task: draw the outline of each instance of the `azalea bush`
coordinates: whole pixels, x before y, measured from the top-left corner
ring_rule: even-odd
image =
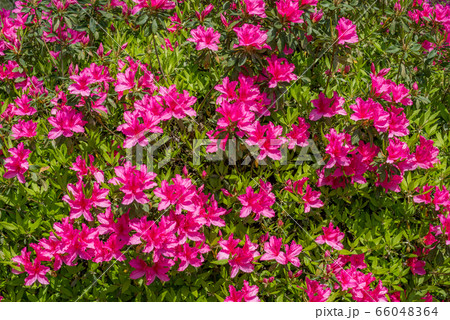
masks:
[[[16,301],[449,301],[450,267],[449,121],[450,6],[442,1],[410,0],[233,0],[227,1],[179,0],[32,0],[16,1],[13,10],[1,10],[0,53],[0,245],[0,300]]]

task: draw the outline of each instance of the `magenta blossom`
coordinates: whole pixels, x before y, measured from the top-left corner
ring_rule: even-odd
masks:
[[[292,126],[292,130],[286,134],[286,138],[287,136],[289,143],[287,148],[292,149],[296,146],[305,147],[309,145],[308,139],[310,135],[311,134],[307,131],[310,127],[310,125],[306,122],[304,118],[298,117],[298,125],[293,124]]]
[[[276,2],[276,5],[278,13],[278,14],[284,21],[294,23],[303,23],[304,21],[301,17],[304,12],[304,11],[300,10],[299,7],[299,0],[280,0]]]
[[[338,44],[352,43],[356,43],[359,41],[358,36],[356,32],[356,27],[351,20],[344,18],[340,18],[340,19],[336,27],[338,31],[338,36],[337,41],[338,39]]]
[[[243,1],[245,5],[244,10],[248,15],[252,15],[257,16],[261,18],[266,18],[267,16],[265,13],[265,4],[264,0],[243,0]]]
[[[311,101],[316,109],[313,109],[310,114],[309,117],[310,120],[316,121],[323,117],[332,117],[337,114],[343,115],[347,114],[343,107],[344,102],[345,104],[345,99],[339,96],[337,92],[334,92],[332,98],[328,98],[325,94],[321,92],[317,99]]]
[[[21,141],[16,148],[11,148],[8,150],[11,156],[5,160],[5,169],[7,170],[3,177],[7,179],[11,179],[12,178],[17,177],[20,183],[25,183],[24,173],[28,170],[29,164],[27,160],[31,152],[30,150],[24,148],[24,145]]]
[[[19,119],[18,123],[14,125],[13,125],[11,130],[12,132],[11,136],[15,139],[26,138],[30,138],[36,136],[37,124],[37,123],[31,120],[27,121],[25,121],[21,119]]]
[[[288,63],[287,59],[283,58],[279,58],[275,55],[272,55],[270,59],[267,59],[269,65],[266,70],[270,75],[269,88],[275,88],[279,82],[288,82],[292,81],[297,80],[297,76],[293,72],[295,68],[294,64]]]
[[[146,165],[141,165],[139,170],[128,161],[122,166],[118,166],[114,168],[116,176],[108,181],[109,183],[122,185],[120,189],[124,194],[122,204],[128,205],[135,201],[139,203],[144,204],[149,202],[149,197],[143,192],[158,185],[153,181],[156,177],[156,174],[152,172],[148,172]]]
[[[275,202],[275,195],[271,192],[272,188],[271,184],[269,182],[265,183],[260,179],[260,191],[257,193],[255,193],[253,188],[249,185],[246,189],[246,193],[237,197],[243,206],[240,212],[240,217],[244,218],[251,214],[251,213],[255,213],[254,221],[259,219],[261,215],[265,217],[270,218],[275,216],[275,212],[271,207]]]
[[[174,9],[176,7],[176,3],[170,0],[133,0],[137,5],[132,9],[131,14],[134,15],[140,11],[145,8],[147,8],[151,11],[155,12],[159,11],[168,10]]]
[[[56,117],[49,117],[48,121],[54,128],[49,132],[48,137],[50,139],[55,139],[62,135],[66,137],[71,137],[75,133],[84,132],[84,126],[87,122],[82,120],[83,114],[73,109],[69,106],[65,105],[61,109],[56,111]]]
[[[224,302],[243,302],[241,301],[250,302],[259,302],[260,300],[257,296],[259,289],[257,285],[250,286],[247,280],[244,280],[244,285],[241,291],[236,290],[236,288],[231,285],[229,287],[229,296],[225,298]]]
[[[214,51],[218,51],[218,46],[220,37],[220,33],[213,30],[213,28],[206,28],[203,26],[199,26],[195,29],[191,30],[191,36],[193,37],[187,39],[187,41],[193,42],[197,44],[196,46],[196,50],[201,50],[206,48]]]
[[[316,238],[315,242],[319,244],[325,244],[325,243],[329,245],[333,248],[337,250],[342,250],[344,247],[342,243],[341,242],[344,237],[344,233],[339,231],[339,227],[334,228],[334,226],[332,222],[331,221],[328,227],[322,227],[324,234]]]
[[[261,125],[259,121],[256,121],[253,130],[250,131],[248,135],[249,137],[245,142],[251,146],[259,146],[260,152],[257,158],[258,160],[262,160],[268,157],[275,160],[281,160],[282,157],[281,152],[281,146],[288,140],[281,136],[283,128],[282,126],[275,126],[271,121],[266,125]]]
[[[267,32],[262,30],[261,31],[261,26],[258,26],[250,24],[244,24],[240,27],[236,27],[233,29],[236,33],[238,37],[239,43],[234,45],[234,48],[244,47],[248,50],[254,50],[252,49],[260,50],[266,48],[271,49],[266,43],[267,37]]]
[[[294,266],[299,267],[300,263],[298,256],[301,252],[303,248],[299,245],[293,240],[289,246],[288,244],[284,245],[286,251],[281,251],[282,245],[282,238],[277,238],[274,236],[272,236],[269,241],[264,244],[264,250],[265,252],[260,259],[261,261],[274,260],[280,264],[285,265],[291,262]]]
[[[428,140],[421,136],[420,137],[420,145],[416,149],[414,156],[416,162],[418,167],[425,169],[429,169],[433,167],[433,164],[439,162],[437,158],[439,153],[439,149],[433,146],[434,142],[433,140]]]
[[[331,293],[331,289],[321,284],[317,281],[311,280],[307,277],[305,279],[307,287],[306,290],[305,290],[308,296],[310,302],[323,302],[327,300]]]

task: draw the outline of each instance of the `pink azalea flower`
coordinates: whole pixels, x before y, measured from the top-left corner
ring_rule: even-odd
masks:
[[[87,166],[86,160],[85,160],[80,156],[78,156],[70,169],[76,172],[78,177],[88,176],[89,175],[93,176],[98,183],[103,183],[104,181],[104,176],[103,171],[94,166],[94,156],[92,155],[88,155],[90,162],[90,166]]]
[[[221,106],[216,109],[216,112],[223,116],[217,120],[217,128],[222,129],[234,130],[238,129],[243,132],[249,132],[254,128],[252,127],[255,118],[254,113],[246,109],[246,104],[238,102],[236,103],[230,103],[227,101],[222,101]]]
[[[266,70],[271,76],[269,83],[269,88],[273,88],[277,86],[278,82],[288,82],[292,81],[297,80],[297,76],[291,72],[293,72],[296,65],[288,63],[287,59],[283,58],[279,58],[275,55],[272,55],[270,59],[267,59],[269,65]]]
[[[169,32],[173,33],[182,28],[182,23],[180,18],[176,12],[172,15],[174,16],[170,16],[169,18],[172,23],[167,29]]]
[[[209,4],[209,5],[205,7],[205,8],[201,13],[197,11],[195,13],[196,16],[200,22],[203,22],[210,12],[214,9],[214,5],[213,4]]]
[[[135,201],[139,203],[144,204],[149,202],[149,197],[143,192],[158,185],[153,181],[157,175],[152,172],[148,172],[146,165],[141,165],[139,170],[128,161],[122,166],[118,166],[114,168],[116,176],[108,181],[115,185],[122,184],[121,191],[124,192],[124,197],[121,204],[128,205]]]
[[[230,255],[233,255],[236,251],[240,241],[239,239],[234,239],[234,235],[233,233],[229,236],[228,240],[224,240],[222,239],[217,243],[221,246],[221,250],[218,253],[216,257],[219,260],[223,260],[228,259]]]
[[[11,148],[8,150],[11,156],[5,160],[5,165],[6,172],[3,177],[9,179],[16,177],[20,183],[25,183],[24,173],[28,170],[29,164],[27,160],[31,152],[30,150],[24,148],[24,145],[21,141],[16,148]]]
[[[158,206],[158,210],[161,211],[166,209],[170,206],[175,206],[175,214],[181,214],[183,209],[189,212],[195,212],[195,206],[193,202],[193,198],[195,195],[195,187],[192,183],[190,179],[183,179],[178,173],[172,180],[173,184],[169,184],[165,179],[161,183],[161,188],[154,188],[154,193],[156,197],[161,198],[161,201]]]
[[[261,18],[265,18],[267,17],[265,13],[265,4],[264,0],[245,0],[243,1],[245,5],[244,10],[248,15],[253,15],[257,16]]]
[[[386,149],[388,156],[386,162],[389,163],[394,163],[400,160],[404,160],[408,159],[410,155],[410,151],[408,145],[404,142],[400,141],[398,138],[394,138],[394,140],[389,139],[389,145]]]
[[[416,203],[423,203],[428,204],[432,203],[433,200],[431,196],[432,196],[432,194],[431,190],[435,189],[434,188],[433,186],[430,186],[427,184],[423,186],[421,190],[415,190],[421,193],[423,194],[421,194],[413,197],[413,201]]]
[[[105,208],[110,206],[110,202],[106,198],[107,194],[109,193],[109,189],[101,189],[95,181],[91,195],[88,199],[85,194],[83,189],[85,186],[82,180],[78,180],[78,181],[75,185],[71,184],[67,184],[67,188],[71,196],[67,195],[63,196],[62,200],[68,203],[71,207],[70,214],[70,218],[73,219],[79,218],[82,214],[87,221],[92,221],[94,220],[90,211],[94,207],[101,207]]]
[[[424,243],[426,246],[430,246],[439,241],[434,237],[436,236],[432,234],[433,230],[434,230],[432,225],[429,226],[429,231],[427,235],[423,238]]]
[[[345,18],[340,18],[336,27],[338,31],[338,44],[352,43],[356,43],[359,41],[358,36],[356,32],[356,27],[351,20],[349,20]]]
[[[421,136],[420,137],[420,145],[416,149],[414,156],[415,161],[418,167],[425,169],[429,169],[433,167],[433,164],[439,162],[437,158],[439,153],[439,149],[433,146],[434,142],[433,140],[428,140]]]
[[[195,267],[200,267],[202,264],[204,260],[203,256],[200,253],[201,250],[195,247],[190,247],[189,244],[185,243],[179,247],[176,255],[180,262],[178,269],[178,271],[183,271],[190,265],[194,266]]]
[[[71,75],[70,78],[76,82],[68,87],[69,93],[77,95],[85,96],[89,96],[91,92],[89,85],[95,82],[89,69],[85,69],[78,75]]]
[[[257,121],[254,126],[254,129],[248,133],[248,138],[245,142],[251,146],[259,146],[260,152],[257,158],[258,160],[262,160],[268,157],[275,160],[281,160],[282,157],[281,152],[281,147],[288,139],[281,137],[283,128],[282,126],[276,126],[271,122],[266,125],[261,125],[259,121]]]
[[[300,262],[297,256],[301,253],[302,249],[303,249],[301,245],[297,245],[295,241],[292,241],[291,245],[285,244],[285,252],[281,251],[282,245],[282,238],[277,238],[274,236],[272,236],[269,241],[264,244],[264,248],[265,252],[260,259],[261,261],[274,260],[283,265],[287,265],[290,261],[294,266],[298,267],[300,266]]]
[[[381,105],[370,98],[366,101],[360,98],[356,98],[356,104],[348,106],[355,112],[355,113],[351,115],[351,119],[355,121],[364,120],[374,120],[374,113],[376,109],[382,107]]]
[[[285,137],[287,137],[289,142],[288,147],[289,149],[293,149],[296,146],[305,147],[309,145],[308,139],[310,135],[311,134],[307,131],[310,127],[310,125],[306,122],[304,118],[298,117],[298,125],[293,124],[292,127],[292,131],[288,132]]]
[[[396,103],[400,103],[404,105],[408,106],[413,104],[413,102],[410,98],[410,94],[408,89],[404,86],[404,84],[395,85],[393,82],[390,87],[391,92],[392,96],[392,101]]]
[[[176,7],[176,3],[172,1],[168,0],[132,0],[137,4],[132,10],[130,15],[134,15],[140,11],[144,8],[148,8],[152,11],[154,12],[173,9]]]
[[[21,119],[19,119],[17,124],[13,125],[11,130],[12,132],[11,136],[15,139],[19,139],[24,137],[26,138],[30,138],[36,136],[37,123],[31,120],[29,121],[25,121]]]
[[[324,168],[333,168],[336,164],[342,166],[348,166],[352,163],[348,155],[354,147],[351,143],[351,136],[346,133],[337,133],[335,128],[330,129],[330,133],[325,135],[329,142],[325,149],[326,153],[330,155],[330,159]]]
[[[49,117],[48,121],[54,128],[49,132],[48,137],[50,139],[55,139],[62,135],[66,137],[71,137],[76,132],[84,132],[84,126],[87,122],[82,120],[83,114],[73,109],[69,106],[65,105],[61,109],[56,111],[56,117]]]
[[[281,251],[282,243],[282,238],[278,238],[274,236],[272,236],[269,240],[269,241],[264,244],[264,250],[265,252],[260,259],[261,261],[274,260],[275,260],[280,263],[277,259],[280,259],[280,261],[284,261],[285,257],[285,253]]]
[[[230,295],[229,296],[225,298],[224,302],[242,302],[243,299],[246,302],[259,302],[260,300],[257,296],[259,289],[257,285],[250,286],[248,282],[249,281],[244,280],[244,285],[242,290],[240,291],[236,290],[236,288],[231,285],[229,287],[229,291]]]
[[[384,188],[386,192],[389,190],[396,192],[400,192],[400,184],[403,180],[403,176],[396,174],[392,172],[388,172],[388,170],[385,170],[385,172],[384,177],[381,177],[377,172],[378,179],[375,183],[376,186],[380,186]]]
[[[247,302],[259,302],[260,300],[257,296],[259,289],[257,285],[250,286],[247,280],[244,280],[244,285],[242,291],[244,295],[244,301]]]
[[[137,72],[137,70],[133,70],[132,68],[127,68],[124,73],[118,73],[117,76],[117,80],[115,84],[115,91],[118,92],[122,92],[134,88],[136,84],[135,81],[135,76]]]
[[[131,148],[137,144],[145,146],[149,143],[147,135],[149,133],[163,133],[163,130],[157,126],[161,119],[158,117],[153,115],[149,112],[142,113],[137,110],[133,111],[134,112],[128,111],[124,112],[124,117],[125,123],[118,126],[117,130],[122,132],[126,137],[123,144],[123,148]],[[141,117],[142,121],[139,120]]]
[[[322,192],[318,191],[313,191],[309,185],[308,186],[307,184],[305,193],[302,198],[304,202],[305,210],[304,208],[305,213],[310,212],[311,208],[319,208],[323,206],[323,202],[319,199]]]
[[[304,193],[303,188],[305,184],[309,179],[308,177],[305,177],[297,181],[292,182],[290,179],[286,181],[286,187],[283,189],[285,190],[292,193],[299,195],[303,195]]]
[[[331,293],[331,289],[321,284],[317,281],[310,280],[307,276],[305,279],[307,287],[306,290],[305,290],[308,296],[310,302],[323,302],[327,300]]]
[[[301,0],[301,4],[302,8],[304,6],[316,6],[318,4],[318,0]]]
[[[19,97],[14,100],[15,104],[12,111],[12,114],[20,116],[31,115],[35,114],[37,111],[35,108],[31,107],[31,106],[30,102],[34,101],[27,96],[25,94],[20,97]]]
[[[234,278],[240,270],[246,273],[251,273],[254,269],[253,261],[255,257],[259,256],[259,253],[255,250],[257,250],[258,245],[251,242],[247,234],[245,237],[245,242],[243,248],[237,247],[241,240],[237,239],[233,239],[233,234],[231,234],[228,240],[220,240],[219,243],[222,249],[217,255],[217,259],[220,260],[229,259],[229,263],[231,267],[231,271],[230,274],[231,278]]]
[[[406,117],[405,113],[402,113],[403,109],[401,108],[396,108],[392,106],[390,111],[389,128],[389,138],[396,136],[400,137],[409,135],[409,130],[406,128],[409,126],[409,122],[407,118]]]
[[[444,214],[439,214],[441,215],[438,215],[440,221],[442,225],[441,229],[443,230],[440,232],[444,232],[447,236],[446,245],[450,245],[450,214],[447,214],[447,218]],[[450,204],[450,203],[448,203],[448,207]],[[449,201],[448,199],[447,197],[447,201]],[[448,195],[448,190],[447,193]]]
[[[334,226],[332,222],[331,221],[328,227],[322,227],[324,234],[325,235],[319,236],[316,238],[315,242],[319,244],[325,244],[325,243],[329,245],[333,248],[337,250],[342,250],[344,247],[342,243],[341,242],[344,237],[344,233],[339,231],[339,227],[334,228]]]
[[[310,18],[312,23],[316,23],[320,21],[322,19],[323,15],[323,11],[321,10],[317,11],[317,7],[315,10],[315,11],[310,14]]]
[[[433,297],[428,291],[427,293],[424,297],[420,298],[426,302],[433,302]]]
[[[260,254],[256,250],[258,245],[251,242],[247,234],[246,239],[243,248],[237,248],[234,253],[230,258],[229,263],[231,268],[230,277],[234,278],[240,270],[245,273],[250,273],[254,271],[254,266],[253,262],[254,258]]]
[[[450,196],[449,192],[445,186],[442,186],[442,191],[437,185],[435,188],[435,192],[434,196],[433,203],[435,206],[435,210],[438,211],[440,210],[440,205],[444,208],[446,208],[450,207]]]
[[[301,17],[304,12],[304,11],[300,10],[299,7],[299,0],[280,0],[276,2],[276,5],[278,13],[278,14],[284,21],[294,23],[303,23],[304,21]]]
[[[285,259],[281,262],[279,263],[283,264],[287,264],[289,262],[293,264],[294,266],[299,267],[300,265],[300,261],[298,257],[298,256],[304,248],[300,245],[299,245],[293,240],[290,245],[286,244],[285,246],[285,250],[286,254],[285,255]]]
[[[157,278],[164,282],[168,281],[170,280],[167,274],[171,268],[174,264],[173,260],[161,258],[158,262],[154,262],[152,266],[148,266],[146,262],[138,258],[130,260],[130,266],[134,268],[134,269],[130,275],[130,279],[136,279],[140,278],[144,276],[146,277],[146,285],[150,285]]]
[[[369,165],[369,170],[373,170],[375,167],[371,165],[375,157],[379,154],[380,150],[380,148],[374,144],[368,143],[364,143],[361,139],[359,142],[358,150],[357,148],[358,153],[362,156],[361,160],[366,164]]]
[[[210,202],[206,209],[203,213],[202,216],[204,219],[204,224],[208,227],[212,225],[220,227],[224,227],[226,224],[224,220],[220,218],[223,215],[225,215],[229,213],[226,209],[218,207],[218,204],[214,197],[214,195],[211,196]]]
[[[424,268],[426,264],[426,262],[424,261],[418,260],[417,256],[412,258],[408,259],[407,264],[410,268],[411,272],[415,275],[425,275],[426,273],[425,269]]]
[[[264,48],[271,48],[266,44],[267,36],[267,32],[262,30],[261,31],[261,26],[258,26],[250,24],[244,24],[240,27],[236,27],[233,29],[236,33],[238,37],[239,43],[234,45],[234,48],[240,47],[244,47],[248,50],[254,50],[252,49],[260,50]]]
[[[342,107],[346,100],[338,95],[335,91],[332,98],[327,98],[324,93],[320,92],[318,99],[312,100],[312,103],[316,109],[312,110],[309,116],[310,120],[316,121],[323,117],[332,117],[337,114],[344,115],[348,114]]]
[[[37,281],[42,284],[45,285],[49,284],[49,282],[46,276],[46,275],[50,270],[50,268],[43,265],[40,263],[42,262],[35,258],[34,262],[30,263],[30,265],[26,266],[25,270],[28,274],[28,276],[25,280],[25,284],[26,286],[30,286]]]
[[[21,255],[11,258],[12,261],[23,267],[24,271],[29,274],[25,280],[25,286],[31,286],[37,281],[42,284],[45,285],[49,284],[46,274],[50,271],[50,268],[42,265],[40,260],[37,257],[34,261],[30,261],[31,253],[26,250],[26,248],[22,248]],[[19,274],[24,272],[17,270],[13,268],[12,271],[15,274]]]
[[[191,30],[191,36],[193,37],[187,39],[187,41],[193,42],[197,44],[196,49],[197,51],[207,48],[213,51],[218,51],[218,46],[220,37],[220,33],[213,30],[213,28],[206,28],[206,30],[204,26],[199,26],[195,29]]]
[[[187,116],[191,116],[192,117],[196,115],[195,110],[191,106],[195,104],[198,98],[190,96],[188,92],[184,89],[182,94],[178,92],[175,85],[171,85],[170,88],[160,87],[159,92],[164,102],[165,109],[165,113],[167,117],[173,117],[179,119],[181,119]]]
[[[229,296],[226,297],[224,301],[225,302],[242,302],[243,296],[244,296],[243,292],[236,290],[236,288],[231,285],[229,285]]]
[[[237,197],[243,206],[240,212],[240,217],[244,218],[251,214],[252,212],[255,213],[255,221],[259,219],[261,215],[265,217],[270,218],[275,216],[275,212],[271,207],[275,202],[275,195],[271,193],[272,187],[270,183],[264,183],[261,179],[260,182],[261,187],[259,193],[255,193],[253,188],[249,185],[246,189],[246,193]]]

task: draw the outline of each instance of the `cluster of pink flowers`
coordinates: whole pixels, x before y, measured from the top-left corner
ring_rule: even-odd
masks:
[[[349,291],[353,300],[359,302],[388,302],[387,296],[388,288],[384,287],[381,281],[376,279],[372,273],[363,273],[361,270],[368,268],[364,261],[364,254],[354,254],[352,255],[340,255],[326,266],[326,270],[329,275],[333,275],[336,282],[333,287],[329,287],[318,280],[312,280],[306,277],[306,288],[303,288],[308,296],[310,302],[320,302],[327,301],[331,294],[333,289],[344,293]],[[351,265],[347,268],[344,268],[347,264]]]
[[[367,183],[365,172],[375,172],[377,179],[374,184],[388,190],[399,192],[404,173],[418,168],[431,169],[438,161],[437,157],[439,150],[433,145],[433,141],[421,136],[415,152],[411,153],[408,145],[398,138],[409,135],[409,123],[401,105],[410,106],[412,102],[409,90],[402,84],[397,84],[383,77],[388,73],[390,69],[383,69],[377,73],[373,64],[372,66],[370,98],[365,101],[359,97],[355,99],[356,104],[348,106],[353,112],[349,118],[362,128],[373,127],[380,135],[385,134],[390,138],[386,156],[384,161],[377,158],[381,150],[375,143],[367,143],[361,140],[356,146],[351,142],[351,137],[347,132],[338,133],[335,129],[331,129],[329,133],[325,135],[329,142],[325,150],[329,158],[324,168],[318,171],[319,179],[318,186],[328,185],[334,188],[344,187],[350,183]],[[316,108],[310,113],[310,120],[316,120],[325,117],[331,117],[337,114],[346,115],[346,111],[342,107],[345,101],[334,92],[334,98],[330,99],[319,95],[319,99],[311,101]],[[332,173],[326,173],[324,169],[332,169]],[[387,108],[383,107],[382,102],[388,104]]]
[[[79,259],[91,260],[97,263],[107,262],[114,258],[120,262],[128,259],[121,250],[127,245],[143,245],[142,253],[147,256],[140,255],[130,260],[130,264],[134,269],[129,276],[134,279],[145,276],[148,285],[157,277],[162,281],[168,281],[167,272],[179,261],[177,271],[184,271],[189,265],[200,267],[204,260],[203,255],[211,251],[202,232],[203,226],[225,226],[225,222],[219,217],[229,213],[224,209],[220,208],[212,195],[202,194],[202,189],[193,185],[190,179],[177,176],[170,185],[163,179],[161,188],[154,189],[154,194],[162,199],[159,208],[163,215],[157,220],[150,220],[146,217],[130,219],[128,212],[115,219],[111,204],[105,197],[109,190],[99,189],[97,181],[93,183],[94,187],[89,198],[85,196],[83,188],[84,184],[81,178],[90,176],[92,172],[96,172],[97,179],[101,179],[98,170],[94,167],[87,168],[83,160],[77,159],[74,168],[79,175],[80,179],[76,185],[67,185],[72,197],[64,196],[64,201],[68,202],[71,208],[70,218],[65,218],[62,223],[54,223],[54,233],[35,244],[30,245],[36,253],[36,258],[32,260],[31,253],[24,249],[21,255],[12,259],[18,265],[12,270],[17,273],[27,272],[26,285],[31,285],[36,281],[48,285],[47,275],[51,269],[46,263],[51,261],[54,272],[59,270],[62,264],[75,265]],[[147,173],[145,167],[138,170],[128,163],[116,168],[116,176],[110,183],[119,183],[124,185],[121,189],[125,194],[125,201],[131,197],[148,199],[143,191],[156,185],[152,180],[156,176],[152,173]],[[76,229],[73,224],[82,214],[87,221],[95,220],[89,209],[93,207],[104,207],[105,211],[96,215],[99,225],[93,228],[83,224],[81,229]],[[249,249],[252,253],[250,264],[257,253],[247,237],[248,244],[238,251],[240,256],[229,262],[237,270],[244,268],[243,260]],[[151,263],[147,262],[148,255],[152,256]]]
[[[271,191],[273,186],[268,182],[265,183],[263,180],[260,180],[260,191],[257,193],[255,193],[253,188],[249,185],[246,189],[246,193],[237,197],[243,206],[240,212],[240,217],[244,218],[250,215],[250,214],[254,214],[254,221],[259,220],[261,215],[268,218],[271,218],[275,216],[275,213],[273,209],[270,209],[276,200],[275,195]]]
[[[207,28],[200,26],[195,29],[191,30],[192,39],[191,37],[186,40],[197,43],[196,50],[201,50],[206,48],[214,51],[218,51],[218,46],[220,37],[220,33],[213,30],[213,28]]]
[[[425,0],[418,0],[413,2],[413,10],[407,12],[412,21],[423,28],[424,32],[428,32],[431,29],[439,34],[435,37],[427,37],[428,39],[432,39],[433,43],[427,40],[422,41],[422,45],[425,54],[435,49],[438,51],[438,55],[433,63],[437,63],[440,61],[441,55],[446,53],[442,50],[446,47],[450,46],[450,6]],[[401,10],[401,5],[397,5],[397,10]]]
[[[20,142],[16,148],[12,148],[8,150],[11,156],[5,160],[5,169],[7,170],[3,177],[9,179],[16,177],[20,183],[25,183],[25,179],[24,174],[28,169],[29,165],[28,160],[27,160],[31,152],[30,150],[24,148],[24,144]]]
[[[181,119],[187,116],[193,117],[197,114],[192,107],[195,103],[197,99],[193,97],[184,89],[181,94],[173,84],[169,88],[161,87],[155,87],[153,79],[153,75],[149,73],[144,65],[140,64],[145,73],[138,81],[137,89],[136,90],[135,76],[137,72],[138,64],[131,62],[129,68],[123,73],[118,75],[118,84],[115,88],[121,95],[126,91],[140,90],[144,89],[144,92],[150,92],[140,99],[134,101],[134,109],[129,111],[124,111],[124,117],[125,123],[120,125],[117,130],[122,132],[126,137],[123,146],[125,148],[130,148],[138,144],[145,146],[149,143],[147,134],[152,133],[163,133],[163,130],[157,125],[162,121],[166,121],[172,118]]]
[[[131,11],[131,14],[134,15],[136,14],[143,9],[147,9],[153,12],[168,10],[172,10],[176,7],[176,3],[170,0],[133,0],[136,4]]]
[[[424,238],[424,245],[430,246],[437,242],[436,236],[443,234],[445,234],[446,238],[446,244],[450,246],[450,214],[448,214],[450,211],[450,191],[444,186],[431,186],[426,184],[421,188],[417,188],[416,191],[420,194],[413,197],[413,201],[416,203],[421,203],[425,205],[431,205],[438,213],[439,222],[442,224],[437,226],[429,225],[429,232]]]
[[[282,265],[286,265],[290,263],[296,267],[300,267],[300,262],[298,256],[303,249],[301,245],[296,244],[294,239],[291,244],[285,244],[285,252],[281,251],[282,245],[282,238],[277,238],[273,235],[264,245],[264,249],[265,253],[261,256],[260,260],[263,261],[274,260]]]
[[[248,281],[244,280],[244,284],[242,290],[236,290],[236,288],[231,285],[229,287],[229,296],[225,298],[224,302],[243,302],[241,301],[250,302],[259,302],[260,300],[257,295],[259,290],[258,286],[255,285],[251,286],[249,285]]]
[[[306,182],[310,179],[306,177],[299,180],[293,182],[289,178],[286,182],[285,190],[296,195],[302,196],[299,202],[303,202],[304,206],[305,213],[310,212],[311,208],[320,208],[325,204],[320,200],[321,192],[312,190],[313,189]],[[304,192],[305,183],[307,188]]]
[[[119,189],[124,193],[124,197],[121,204],[128,205],[135,201],[139,203],[144,204],[149,202],[148,198],[144,191],[152,188],[158,185],[153,181],[156,177],[156,174],[152,172],[147,172],[147,167],[144,165],[141,166],[139,170],[129,162],[128,161],[122,166],[118,166],[114,168],[116,176],[108,181],[115,185],[120,184],[123,186]]]

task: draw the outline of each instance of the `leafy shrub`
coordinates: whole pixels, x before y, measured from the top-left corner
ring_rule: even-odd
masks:
[[[0,246],[0,296],[9,301],[448,301],[450,264],[449,133],[449,85],[450,5],[420,0],[381,1],[271,0],[199,1],[140,0],[126,1],[44,0],[16,2],[14,11],[1,11],[0,70],[1,87]]]

